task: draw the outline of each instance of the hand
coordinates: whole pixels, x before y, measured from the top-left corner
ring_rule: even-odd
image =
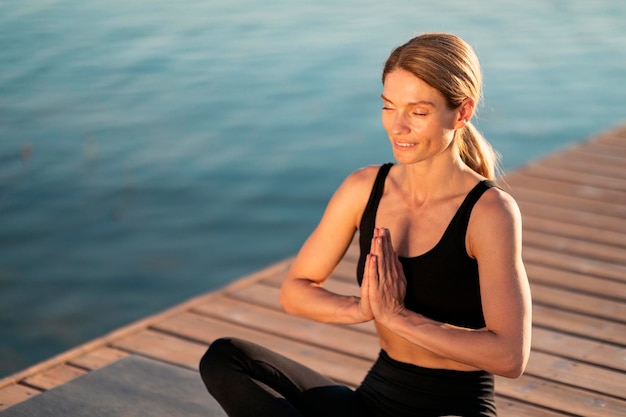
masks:
[[[366,263],[362,288],[368,286],[369,305],[375,319],[383,324],[395,316],[404,313],[406,309],[404,302],[406,291],[406,279],[400,262],[391,242],[391,237],[388,229],[377,228],[374,232],[370,251]]]
[[[375,319],[371,307],[369,295],[370,292],[369,285],[370,287],[369,280],[363,279],[360,290],[360,297],[358,307],[358,313],[360,317],[360,321],[369,321]]]

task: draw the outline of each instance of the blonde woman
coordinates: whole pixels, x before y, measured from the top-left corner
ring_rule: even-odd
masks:
[[[200,363],[201,374],[208,389],[230,416],[496,416],[493,374],[513,378],[522,375],[530,352],[531,302],[527,278],[521,257],[521,218],[514,199],[493,184],[496,159],[490,145],[470,123],[481,93],[481,69],[473,49],[458,36],[442,33],[429,33],[414,38],[392,52],[383,69],[382,119],[397,163],[366,167],[351,174],[333,195],[318,226],[301,248],[281,288],[281,303],[287,312],[322,322],[352,324],[374,320],[380,340],[380,355],[356,391],[340,385],[310,369],[248,341],[225,338],[214,341]],[[360,297],[337,295],[322,286],[342,257],[358,230],[361,253],[356,274],[360,287]]]

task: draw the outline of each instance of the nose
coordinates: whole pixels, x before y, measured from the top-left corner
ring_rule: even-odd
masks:
[[[394,115],[393,122],[391,128],[391,132],[395,135],[404,134],[408,133],[410,130],[409,126],[407,122],[405,114],[402,112],[398,112]]]

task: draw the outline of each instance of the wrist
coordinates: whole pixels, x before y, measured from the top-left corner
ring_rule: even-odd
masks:
[[[385,321],[380,323],[396,333],[400,333],[404,327],[408,325],[413,326],[420,324],[420,318],[424,317],[409,310],[403,306],[402,308],[398,308],[394,313],[387,316]]]
[[[338,306],[335,312],[335,318],[334,322],[338,324],[354,324],[363,322],[367,321],[372,318],[367,318],[363,312],[361,308],[360,298],[353,296],[345,296],[345,302]]]

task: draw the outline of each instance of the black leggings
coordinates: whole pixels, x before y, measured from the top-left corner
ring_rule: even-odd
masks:
[[[219,402],[230,417],[296,416],[337,417],[435,416],[452,415],[469,417],[474,416],[496,416],[493,394],[493,376],[485,371],[465,372],[424,368],[396,361],[391,358],[383,351],[359,388],[354,390],[339,384],[300,364],[258,345],[236,338],[222,338],[213,342],[200,362],[200,373],[209,393]]]

